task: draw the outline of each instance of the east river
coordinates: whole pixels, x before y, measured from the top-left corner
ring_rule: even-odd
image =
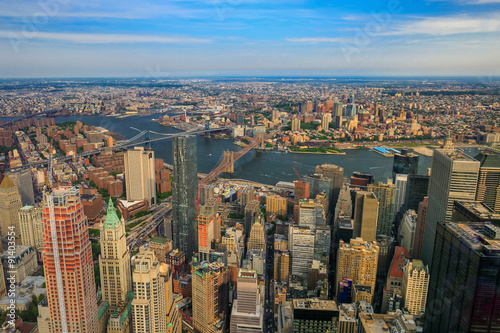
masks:
[[[302,175],[313,172],[316,165],[325,163],[338,165],[344,168],[344,176],[350,176],[355,171],[374,174],[376,182],[381,181],[385,182],[392,176],[392,158],[383,156],[368,149],[347,149],[345,155],[332,155],[283,153],[275,150],[257,152],[252,150],[235,163],[234,178],[240,178],[271,185],[275,185],[279,181],[292,181],[298,179],[292,168],[293,166]],[[93,116],[59,116],[55,118],[56,123],[79,120],[89,125],[98,126],[129,138],[139,134],[132,127],[142,130],[150,130],[161,133],[176,133],[181,132],[170,127],[162,126],[150,120],[161,115],[156,114],[144,117],[134,116],[124,118]],[[198,134],[197,138],[198,172],[207,173],[211,171],[219,160],[225,150],[236,151],[242,149],[230,140],[224,140],[208,139]],[[172,164],[172,142],[168,139],[151,143],[151,147],[155,152],[156,157],[162,158],[166,163]],[[431,163],[431,158],[420,155],[419,162],[419,174],[425,174]],[[478,150],[474,148],[465,149],[465,153],[473,157],[477,155]],[[0,118],[4,122],[13,120],[15,118]]]

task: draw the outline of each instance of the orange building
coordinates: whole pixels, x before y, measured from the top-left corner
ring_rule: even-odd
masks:
[[[50,222],[49,208],[47,206],[47,197],[44,198],[43,220],[44,236],[44,246],[43,257],[48,304],[50,316],[50,329],[52,333],[57,333],[65,331],[65,322],[69,332],[93,333],[98,331],[98,315],[92,255],[86,216],[85,216],[78,189],[71,187],[60,187],[53,190],[55,221],[56,226],[57,240],[53,240]],[[58,286],[56,272],[60,267],[62,282]],[[61,304],[64,304],[65,312],[61,308]],[[62,313],[66,315],[64,320]],[[57,244],[57,249],[53,244]]]
[[[198,250],[200,257],[200,261],[209,261],[209,258],[212,240],[220,241],[221,235],[221,218],[217,212],[217,202],[214,200],[209,200],[205,205],[201,207],[200,211],[197,217],[198,225]]]

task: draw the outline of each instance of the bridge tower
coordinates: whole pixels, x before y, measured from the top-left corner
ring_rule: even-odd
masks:
[[[223,172],[228,173],[234,173],[234,155],[233,151],[224,151],[223,154],[223,163],[228,163],[228,165],[223,171]]]
[[[211,121],[207,120],[205,122],[205,130],[206,128],[207,132],[205,132],[205,138],[210,138],[211,136],[211,132],[209,131],[210,129],[210,122]]]
[[[258,139],[259,143],[260,149],[264,149],[264,141],[265,133],[263,133],[259,132],[258,134],[257,132],[255,137],[257,141]]]
[[[145,143],[145,146],[147,149],[150,148],[150,144],[149,140],[151,139],[151,134],[149,129],[147,132],[146,130],[145,136],[145,140],[147,140],[149,141]]]

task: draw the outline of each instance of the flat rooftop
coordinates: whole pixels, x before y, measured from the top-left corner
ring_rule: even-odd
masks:
[[[483,249],[489,252],[493,251],[500,255],[500,228],[497,227],[490,223],[479,223],[459,224],[451,222],[445,224],[449,230],[450,230],[459,238],[473,249],[478,250]]]
[[[292,303],[293,305],[293,309],[309,310],[314,311],[338,311],[338,307],[335,301],[331,300],[308,299],[293,299]]]

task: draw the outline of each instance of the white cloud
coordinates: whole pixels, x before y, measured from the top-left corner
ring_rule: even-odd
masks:
[[[301,43],[338,43],[343,42],[346,40],[343,38],[338,38],[318,37],[307,37],[305,38],[287,38],[286,40],[290,42]]]
[[[478,33],[485,33],[500,32],[500,15],[496,14],[495,15],[482,17],[473,17],[466,15],[447,17],[430,17],[407,23],[403,22],[400,23],[394,27],[390,27],[389,31],[380,33],[380,35],[412,35],[416,34],[441,35],[463,34]]]
[[[96,44],[129,43],[161,43],[165,44],[172,43],[208,43],[212,42],[212,39],[208,39],[185,37],[171,37],[167,36],[145,35],[117,34],[102,34],[80,33],[64,33],[42,32],[29,32],[23,35],[23,32],[0,30],[0,38],[27,39],[37,39],[56,40],[75,43]]]

